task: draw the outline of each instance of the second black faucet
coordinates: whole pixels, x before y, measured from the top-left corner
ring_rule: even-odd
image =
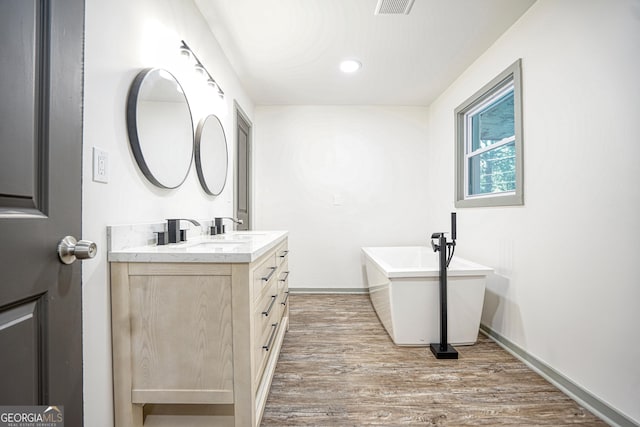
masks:
[[[237,224],[243,224],[243,220],[235,218],[229,217],[216,217],[214,220],[214,225],[211,227],[210,232],[211,235],[222,234],[224,234],[226,230],[224,229],[226,228],[223,222],[224,219],[228,219],[232,221]]]

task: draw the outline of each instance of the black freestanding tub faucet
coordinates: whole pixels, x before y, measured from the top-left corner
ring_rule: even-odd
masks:
[[[435,253],[440,251],[439,260],[439,288],[440,310],[440,343],[430,343],[430,349],[437,359],[458,359],[458,353],[452,345],[448,344],[447,317],[447,268],[454,254],[457,236],[456,213],[452,211],[451,216],[451,242],[448,242],[445,232],[433,233],[431,237],[431,245]],[[439,242],[436,245],[435,241]]]

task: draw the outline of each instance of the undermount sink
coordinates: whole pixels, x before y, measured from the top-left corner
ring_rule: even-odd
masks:
[[[261,236],[265,234],[257,235],[259,234],[236,234],[225,237],[225,239],[232,240],[247,240],[252,239],[256,236]]]
[[[217,240],[215,241],[210,241],[200,242],[189,246],[189,249],[208,249],[223,248],[227,249],[242,245],[243,242],[224,240]]]
[[[267,233],[263,233],[247,232],[246,233],[240,232],[234,232],[230,234],[221,234],[217,235],[213,238],[212,242],[224,242],[243,241],[255,239],[257,237],[263,237],[267,235]]]

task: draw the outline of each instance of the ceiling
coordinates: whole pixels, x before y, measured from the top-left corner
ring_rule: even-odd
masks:
[[[533,4],[536,0],[416,0],[409,15],[374,15],[377,0],[194,0],[235,70],[243,86],[256,105],[428,105],[441,93]],[[343,74],[338,67],[343,58],[357,58],[364,66],[355,74]]]

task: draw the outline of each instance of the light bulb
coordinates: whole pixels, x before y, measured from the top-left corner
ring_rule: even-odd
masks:
[[[201,63],[198,62],[195,66],[196,73],[201,76],[204,76],[206,72],[205,68],[204,67]]]

